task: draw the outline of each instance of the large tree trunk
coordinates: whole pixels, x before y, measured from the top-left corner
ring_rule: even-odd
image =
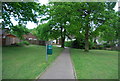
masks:
[[[96,38],[95,36],[94,43],[94,47],[96,50],[97,43]]]
[[[89,50],[89,27],[88,25],[85,29],[85,51],[88,52]]]
[[[58,44],[58,39],[56,39],[56,44]]]
[[[61,27],[61,47],[64,48],[65,39],[65,35],[66,31],[65,28],[63,33],[63,27]]]
[[[64,44],[63,37],[63,27],[61,25],[60,29],[61,27],[61,33],[60,31],[61,35],[61,42],[60,40],[61,44],[61,47],[64,48]]]
[[[64,48],[65,39],[64,36],[61,40],[61,47]]]

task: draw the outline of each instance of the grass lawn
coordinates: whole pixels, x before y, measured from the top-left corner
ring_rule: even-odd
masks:
[[[116,51],[99,50],[89,50],[91,51],[87,53],[82,50],[78,49],[71,49],[71,57],[73,61],[74,66],[76,71],[77,78],[80,79],[118,79],[118,52]]]
[[[35,79],[39,74],[43,72],[50,63],[62,52],[62,48],[53,47],[53,55],[49,56],[49,60],[47,64],[46,62],[45,51],[46,48],[43,46],[32,45],[28,47],[3,47],[2,56],[2,64],[3,62],[2,68],[3,72],[2,70],[2,75],[3,79]]]

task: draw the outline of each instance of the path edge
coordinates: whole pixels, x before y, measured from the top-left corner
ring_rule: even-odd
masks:
[[[61,52],[55,59],[52,63],[48,64],[49,65],[45,68],[47,69],[44,69],[42,73],[37,76],[34,81],[38,81],[40,78],[47,70],[58,57],[60,56],[64,49],[61,51]]]
[[[70,52],[71,48],[69,48],[70,57],[73,69],[73,71],[75,79],[77,79],[77,76],[76,71],[74,65],[73,59],[71,57],[71,50]]]

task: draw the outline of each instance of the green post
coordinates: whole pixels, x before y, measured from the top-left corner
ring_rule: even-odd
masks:
[[[47,43],[46,45],[46,63],[48,61],[48,57],[47,50]]]
[[[48,41],[47,43],[46,41],[46,61],[48,61],[48,55],[52,55],[52,41]]]

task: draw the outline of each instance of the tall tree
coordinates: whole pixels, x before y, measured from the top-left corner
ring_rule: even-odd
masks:
[[[83,28],[82,32],[84,33],[85,39],[85,51],[88,51],[89,49],[89,45],[90,37],[92,36],[92,32],[93,32],[106,22],[108,19],[109,21],[110,16],[109,13],[114,9],[111,9],[114,7],[115,3],[96,3],[94,2],[90,3],[80,3],[79,6],[80,4],[79,10],[77,7],[76,10],[73,12],[79,13],[75,15],[78,16],[76,20],[80,21],[81,24],[82,22],[82,30]],[[111,6],[112,4],[112,7]]]
[[[55,30],[52,32],[58,32],[61,34],[58,34],[58,36],[57,36],[54,38],[59,37],[59,35],[60,35],[61,39],[61,47],[63,47],[64,49],[65,37],[68,36],[67,29],[67,28],[69,24],[69,13],[72,11],[66,11],[71,9],[69,8],[71,7],[67,6],[65,8],[66,3],[50,3],[48,7],[47,15],[48,14],[50,16],[45,19],[42,20],[50,20],[51,21],[52,29],[53,30]]]
[[[41,9],[38,3],[32,2],[3,2],[2,5],[2,11],[3,15],[2,13],[3,22],[2,25],[3,23],[2,27],[4,28],[8,26],[9,28],[10,26],[10,30],[13,26],[13,22],[12,24],[11,18],[16,19],[14,20],[18,21],[18,24],[24,25],[22,24],[27,24],[27,21],[31,21],[37,23],[37,18],[38,14],[37,13],[35,13],[39,11],[40,13],[40,9]]]
[[[120,27],[119,24],[120,26],[119,19],[120,17],[119,16],[116,12],[112,11],[114,12],[110,11],[113,13],[109,13],[110,19],[105,22],[101,27],[100,32],[101,32],[100,37],[101,35],[102,40],[107,41],[111,46],[112,47],[117,43],[119,42],[119,35],[120,33],[117,31],[120,31]]]
[[[49,5],[47,9],[48,9],[48,13],[49,17],[45,18],[50,20],[55,23],[54,24],[55,28],[61,31],[60,35],[61,33],[62,45],[60,46],[64,47],[64,41],[66,36],[69,36],[70,33],[75,34],[73,35],[77,36],[81,33],[82,34],[84,34],[85,42],[85,51],[89,51],[89,44],[90,38],[92,34],[92,32],[93,32],[99,28],[99,27],[105,23],[105,21],[109,20],[110,14],[109,16],[110,11],[112,11],[113,6],[114,8],[115,3],[106,3],[101,2],[99,3],[91,2],[87,3],[89,2],[75,3],[71,2],[68,2],[64,3],[53,3]],[[73,32],[70,31],[74,31],[72,30],[76,30],[77,33]]]

